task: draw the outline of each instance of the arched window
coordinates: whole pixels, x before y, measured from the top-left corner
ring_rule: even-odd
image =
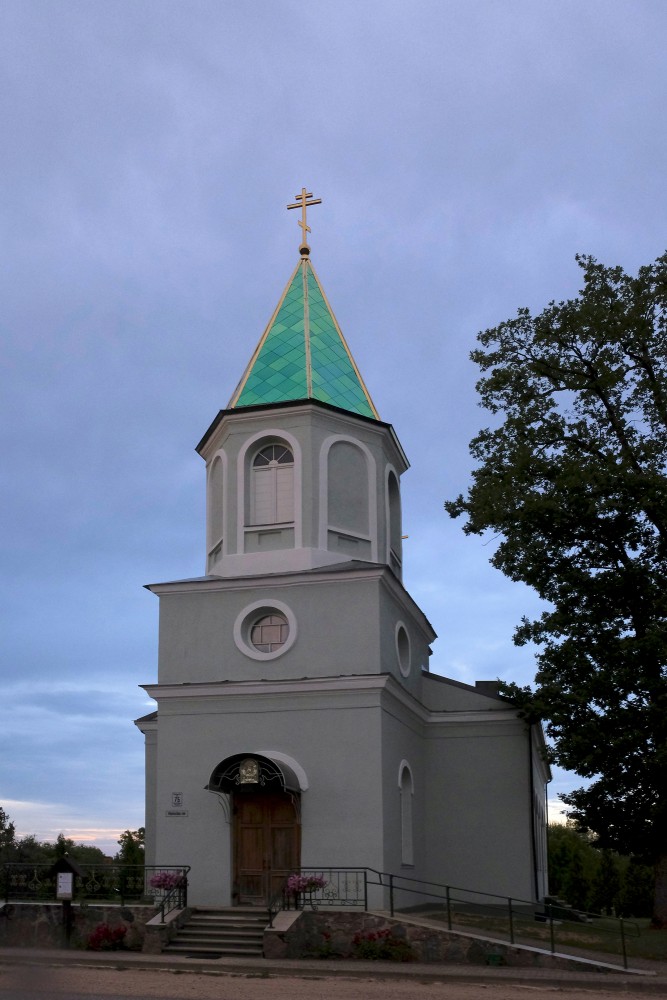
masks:
[[[348,441],[338,441],[333,443],[329,451],[327,476],[328,500],[328,518],[329,526],[367,537],[369,533],[369,477],[367,459],[362,450]]]
[[[399,781],[401,816],[401,864],[413,866],[414,862],[413,837],[413,812],[412,808],[413,798],[413,781],[410,768],[406,761],[402,761],[399,770]]]
[[[389,562],[394,571],[400,575],[402,561],[401,512],[400,489],[396,475],[390,469],[387,480],[389,527]]]
[[[220,457],[216,457],[212,463],[209,479],[208,523],[209,531],[208,547],[210,555],[220,546],[223,536],[223,491],[224,487],[223,472],[223,463]]]
[[[254,525],[289,523],[294,521],[294,459],[291,450],[281,443],[274,443],[263,447],[255,456],[252,465],[251,503],[250,508],[250,523]]]

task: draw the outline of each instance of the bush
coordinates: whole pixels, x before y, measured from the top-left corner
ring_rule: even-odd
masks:
[[[101,923],[90,934],[87,941],[87,949],[96,951],[105,950],[118,950],[125,947],[124,939],[127,932],[127,927],[121,924],[113,927],[106,923]]]
[[[394,936],[389,928],[382,930],[355,934],[352,942],[354,957],[360,959],[401,961],[405,962],[414,960],[416,956],[410,943],[406,939]]]

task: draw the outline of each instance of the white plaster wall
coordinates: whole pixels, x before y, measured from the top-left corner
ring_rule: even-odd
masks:
[[[415,714],[385,691],[383,698],[382,733],[383,765],[382,769],[385,843],[383,865],[385,871],[411,879],[424,879],[427,873],[426,844],[426,798],[428,793],[424,763],[424,722]],[[414,786],[412,805],[414,865],[402,864],[401,796],[399,785],[399,768],[403,760],[409,764]],[[396,905],[401,908],[425,901],[400,891],[396,896]]]
[[[398,601],[387,588],[383,588],[380,606],[380,628],[379,635],[382,670],[389,673],[418,700],[421,696],[422,690],[422,664],[428,664],[429,644],[433,637],[432,632],[427,634],[417,618],[410,613],[410,608]],[[410,671],[405,677],[400,670],[396,646],[396,627],[400,621],[408,634],[410,642]]]
[[[171,700],[160,708],[160,776],[157,807],[157,856],[159,864],[188,864],[192,866],[190,899],[193,904],[231,905],[231,829],[216,795],[203,789],[213,768],[229,755],[270,747],[297,760],[308,776],[309,789],[301,793],[302,825],[302,864],[381,867],[383,846],[382,823],[382,787],[374,777],[380,773],[381,733],[378,692],[341,692],[328,698],[317,695],[297,697],[290,695]],[[166,817],[173,791],[182,792],[188,817]]]
[[[377,581],[349,579],[325,583],[315,577],[298,584],[252,585],[251,581],[226,591],[167,594],[161,597],[159,658],[159,683],[172,683],[235,680],[276,679],[307,676],[325,676],[379,672],[378,645],[379,612]],[[239,650],[234,640],[234,623],[245,608],[259,601],[271,604],[272,600],[285,603],[295,615],[298,633],[295,644],[283,655],[269,661],[253,659]]]
[[[422,675],[422,692],[421,697],[425,706],[432,711],[507,711],[507,703],[494,696],[490,696],[470,685],[435,674],[429,673]]]
[[[430,724],[427,736],[427,778],[429,787],[426,824],[429,877],[435,881],[467,889],[532,900],[534,893],[528,739],[524,723],[511,717],[506,721],[452,721]]]
[[[143,730],[145,739],[145,774],[146,778],[145,791],[145,864],[150,865],[155,864],[156,850],[156,833],[155,822],[157,795],[157,765],[158,761],[157,742],[158,738],[157,727],[157,719]]]

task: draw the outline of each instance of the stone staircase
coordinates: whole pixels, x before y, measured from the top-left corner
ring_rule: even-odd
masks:
[[[198,957],[263,957],[263,932],[269,921],[268,911],[262,909],[235,907],[231,908],[195,907],[192,911],[187,923],[180,928],[175,936],[163,950],[165,953],[187,955]]]

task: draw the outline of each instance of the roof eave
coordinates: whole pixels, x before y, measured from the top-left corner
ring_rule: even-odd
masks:
[[[198,454],[202,455],[203,450],[213,434],[226,417],[248,413],[285,409],[310,405],[341,414],[354,418],[374,426],[380,426],[388,430],[397,449],[405,465],[405,469],[409,468],[410,464],[392,425],[377,418],[357,413],[351,410],[318,400],[310,398],[308,399],[291,400],[262,404],[257,404],[220,410],[195,448]]]

